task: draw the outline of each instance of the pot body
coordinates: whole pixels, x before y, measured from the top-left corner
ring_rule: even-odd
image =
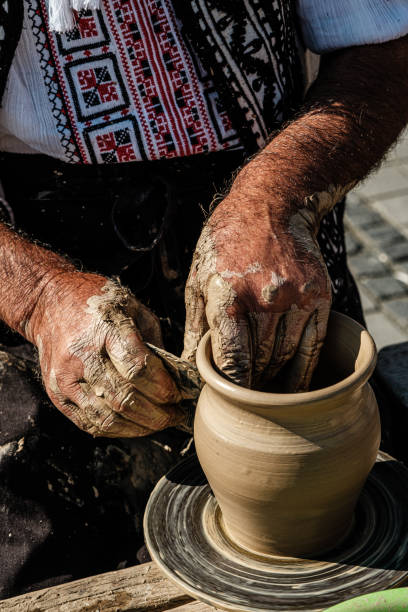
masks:
[[[361,356],[361,347],[355,346],[353,350],[338,350],[333,363],[347,355],[352,364],[338,364],[343,373],[351,369],[354,375],[342,380],[339,389],[332,387],[311,392],[292,395],[261,393],[240,388],[226,381],[221,385],[211,379],[208,368],[200,368],[203,357],[210,362],[209,338],[198,362],[200,370],[207,382],[199,399],[195,421],[195,440],[198,457],[219,504],[226,533],[235,544],[257,553],[290,556],[316,555],[335,547],[348,533],[352,525],[353,513],[360,491],[375,461],[380,441],[380,423],[375,397],[367,379],[375,364],[375,348],[371,364],[360,378],[354,372],[369,362]],[[331,322],[330,342],[335,345],[339,314]],[[352,378],[352,384],[346,385],[347,378]]]

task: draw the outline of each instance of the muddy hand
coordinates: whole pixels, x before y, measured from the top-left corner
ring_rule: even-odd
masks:
[[[160,326],[156,317],[129,292],[118,284],[98,275],[75,272],[59,275],[43,295],[27,325],[27,335],[38,348],[42,375],[48,395],[54,404],[79,427],[95,436],[122,437],[141,436],[176,424],[184,417],[175,406],[181,397],[177,387],[160,359],[147,348],[145,341],[161,346]]]
[[[285,375],[284,387],[288,391],[300,391],[308,388],[325,335],[331,300],[331,294],[329,277],[315,238],[318,225],[315,204],[324,204],[324,199],[317,202],[310,198],[305,201],[304,207],[284,214],[271,213],[271,208],[253,203],[249,207],[244,205],[235,194],[230,194],[217,208],[204,228],[196,249],[186,288],[186,306],[187,312],[184,357],[193,361],[198,342],[206,330],[210,327],[214,358],[217,366],[237,384],[260,388],[273,379],[283,366],[291,360]]]

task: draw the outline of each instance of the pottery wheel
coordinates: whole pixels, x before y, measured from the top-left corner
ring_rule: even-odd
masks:
[[[219,608],[236,611],[286,611],[297,610],[318,611],[355,596],[392,587],[408,579],[408,470],[388,455],[379,453],[376,463],[365,485],[356,508],[354,526],[348,537],[339,548],[319,559],[284,558],[251,554],[235,546],[224,534],[221,523],[221,513],[196,457],[187,458],[159,481],[152,494],[146,509],[144,524],[146,543],[152,557],[163,572],[191,596]]]

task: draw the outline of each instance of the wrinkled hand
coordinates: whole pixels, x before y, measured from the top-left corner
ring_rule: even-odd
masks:
[[[60,274],[43,295],[28,324],[28,334],[38,348],[42,374],[47,393],[54,404],[79,427],[95,436],[122,437],[140,436],[177,424],[182,416],[175,405],[180,399],[179,391],[159,358],[146,347],[144,340],[162,347],[160,327],[157,318],[129,292],[118,284],[98,275],[75,272]]]
[[[214,359],[217,366],[236,383],[246,386],[261,388],[273,379],[286,362],[292,360],[285,373],[284,387],[286,391],[307,390],[324,339],[331,302],[331,294],[329,277],[315,238],[318,224],[313,197],[300,209],[275,213],[272,208],[262,204],[246,206],[231,193],[216,209],[204,228],[197,246],[186,288],[186,306],[187,312],[185,342],[183,357],[192,361],[200,338],[210,327]]]

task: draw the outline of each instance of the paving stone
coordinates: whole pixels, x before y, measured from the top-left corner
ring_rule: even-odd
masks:
[[[373,202],[372,206],[379,212],[390,219],[392,222],[404,225],[408,225],[408,193],[388,198],[382,198]]]
[[[359,288],[367,324],[379,348],[402,342],[408,342],[408,241],[404,235],[408,235],[408,129],[403,139],[391,151],[386,164],[348,195],[346,213],[346,242],[349,264]],[[393,273],[386,274],[388,257],[393,263]]]
[[[376,226],[365,228],[364,230],[366,233],[375,244],[376,248],[382,249],[386,251],[387,247],[406,240],[404,236],[394,228],[389,226],[384,220],[382,226]]]
[[[406,275],[407,280],[408,278],[408,262],[404,262],[398,262],[398,270],[401,270],[404,275]]]
[[[405,295],[407,292],[407,287],[391,276],[383,276],[385,277],[363,279],[362,282],[363,286],[371,292],[376,299],[382,300]]]
[[[377,305],[374,301],[367,293],[362,287],[359,287],[359,291],[363,310],[364,314],[367,314],[373,312],[378,309]]]
[[[378,171],[372,175],[356,188],[357,194],[367,198],[373,199],[380,195],[389,194],[406,190],[408,193],[408,175],[404,175],[399,169],[393,166],[383,166],[380,171]]]
[[[403,332],[386,317],[384,313],[380,312],[376,312],[369,314],[365,317],[367,325],[367,328],[373,337],[378,349],[391,344],[403,342],[408,340],[408,334]]]
[[[393,272],[393,276],[398,280],[406,287],[407,294],[408,296],[408,267],[405,263],[405,270],[404,267],[399,263],[397,263],[395,268]]]
[[[346,211],[348,211],[351,207],[358,208],[362,205],[364,201],[360,194],[358,194],[354,189],[347,194],[346,199]]]
[[[399,159],[399,161],[403,160],[408,158],[408,137],[403,137],[405,138],[400,139],[398,143],[393,149],[391,153],[394,159]]]
[[[346,219],[354,225],[358,227],[364,228],[384,224],[384,220],[382,216],[376,212],[372,210],[363,204],[358,207],[351,207],[347,208],[346,213]]]
[[[386,162],[394,162],[399,161],[401,164],[401,161],[408,157],[408,137],[403,137],[399,139],[397,144],[393,146],[387,155]]]
[[[377,258],[371,255],[366,252],[364,252],[349,258],[349,265],[351,270],[354,275],[358,277],[363,276],[379,276],[383,275],[387,273],[387,269],[385,265]]]
[[[392,260],[396,262],[406,260],[408,259],[408,241],[406,240],[403,242],[399,242],[395,244],[390,245],[386,247],[386,253],[390,258]]]
[[[408,329],[408,297],[396,300],[392,300],[385,302],[383,306],[384,312],[392,318],[402,327]]]
[[[368,328],[371,332],[379,349],[405,342],[408,356],[408,241],[406,237],[408,233],[408,129],[404,137],[391,151],[384,165],[348,195],[345,219],[346,231],[346,243],[349,265],[358,285]],[[393,264],[393,271],[387,272],[389,259]],[[407,362],[400,366],[408,372]]]
[[[360,251],[362,247],[360,242],[351,234],[351,232],[346,230],[345,236],[346,250],[348,255],[351,256],[355,254],[359,251]]]

